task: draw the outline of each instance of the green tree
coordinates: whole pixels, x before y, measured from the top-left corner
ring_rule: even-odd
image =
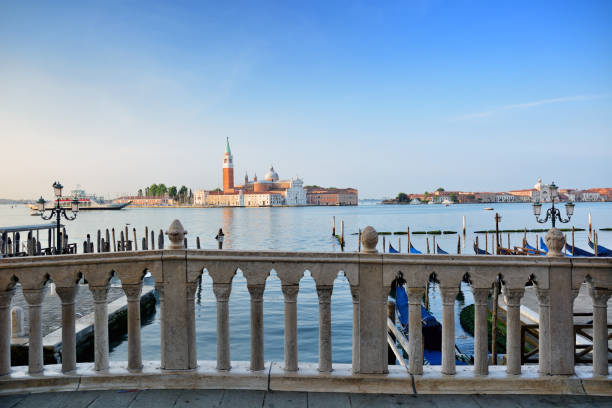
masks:
[[[444,188],[440,187],[435,191],[441,192],[445,191]]]
[[[137,195],[139,196],[137,197],[142,197],[143,195],[143,190],[141,189],[139,189]]]
[[[162,196],[168,192],[168,188],[163,183],[158,185],[158,196]]]
[[[171,186],[168,190],[169,197],[171,198],[175,198],[177,194],[177,187],[175,186]]]
[[[409,197],[406,193],[400,192],[397,196],[396,200],[397,199],[400,202],[409,202]]]
[[[152,184],[149,188],[150,195],[153,196],[157,196],[158,194],[158,185],[156,184]]]
[[[188,190],[186,186],[182,185],[179,190],[178,193],[180,202],[183,203],[184,203],[187,197]]]
[[[457,195],[455,193],[451,193],[449,197],[451,201],[456,203],[457,201],[458,203]]]

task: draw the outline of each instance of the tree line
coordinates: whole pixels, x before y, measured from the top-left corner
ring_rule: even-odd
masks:
[[[168,187],[162,183],[160,184],[153,184],[143,189],[138,189],[138,196],[141,197],[145,196],[150,197],[162,197],[167,194],[169,198],[174,200],[182,204],[193,204],[193,193],[191,189],[183,185],[179,188],[176,186],[172,186]]]

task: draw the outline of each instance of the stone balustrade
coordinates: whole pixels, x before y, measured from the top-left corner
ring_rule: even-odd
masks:
[[[155,387],[176,387],[177,373],[197,373],[197,377],[181,387],[254,388],[245,378],[268,379],[262,387],[295,390],[337,390],[369,392],[414,392],[419,387],[432,392],[466,392],[481,393],[503,388],[498,381],[510,381],[516,392],[519,379],[522,388],[530,392],[549,391],[560,381],[565,385],[556,392],[578,392],[558,378],[575,379],[584,393],[587,382],[592,393],[610,394],[612,389],[608,361],[607,303],[612,289],[612,258],[579,258],[549,257],[379,254],[375,249],[377,234],[370,226],[362,233],[363,253],[313,253],[188,250],[183,247],[184,230],[180,222],[174,221],[167,233],[171,241],[170,249],[111,253],[0,259],[0,393],[28,389],[38,390],[79,378],[77,388],[92,388]],[[409,367],[387,366],[387,298],[392,282],[399,272],[404,275],[410,306]],[[304,271],[309,271],[315,282],[319,303],[319,360],[316,369],[298,361],[297,297]],[[347,277],[353,299],[353,360],[350,367],[333,363],[331,335],[331,299],[334,281],[341,272]],[[250,360],[249,365],[231,361],[228,304],[233,278],[239,269],[245,276],[251,301]],[[264,360],[263,299],[267,278],[273,269],[280,280],[284,301],[284,362],[279,369]],[[201,273],[208,273],[212,280],[217,310],[217,360],[215,364],[197,360],[194,294]],[[433,273],[439,282],[442,301],[442,367],[423,366],[420,306],[428,279]],[[110,279],[114,274],[120,279],[128,301],[128,362],[118,365],[109,364],[107,297]],[[40,305],[44,301],[46,282],[52,279],[62,303],[62,371],[43,365]],[[474,296],[475,312],[474,365],[458,369],[455,365],[455,319],[454,302],[461,280],[469,281]],[[146,272],[152,275],[160,299],[161,353],[157,361],[142,361],[141,349],[139,297]],[[573,298],[584,281],[588,283],[594,306],[593,367],[574,367]],[[492,285],[499,277],[507,305],[507,364],[504,368],[490,367],[487,346],[487,298]],[[95,361],[93,366],[76,362],[74,299],[81,278],[87,283],[95,304]],[[521,366],[520,304],[526,284],[536,284],[540,306],[539,365],[534,373],[533,367]],[[16,283],[21,283],[28,308],[30,326],[28,374],[10,366],[10,305]],[[147,383],[153,372],[158,376],[154,385]]]

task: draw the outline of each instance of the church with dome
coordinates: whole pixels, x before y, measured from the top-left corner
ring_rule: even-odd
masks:
[[[251,180],[246,173],[242,185],[236,185],[234,181],[234,164],[228,138],[226,140],[225,152],[223,158],[223,189],[211,191],[197,190],[194,194],[194,204],[198,205],[219,206],[245,206],[250,207],[273,206],[298,206],[307,204],[306,191],[300,178],[280,180],[279,176],[272,165],[262,179],[258,179],[256,173]]]

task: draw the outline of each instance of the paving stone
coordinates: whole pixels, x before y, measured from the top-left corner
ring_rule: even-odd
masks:
[[[23,394],[19,395],[16,395],[0,396],[0,407],[8,408],[12,408],[18,403],[22,400],[27,397],[27,394]]]
[[[347,407],[351,407],[348,395],[341,393],[324,393],[312,392],[308,394],[308,408],[328,407],[341,408]]]
[[[169,406],[173,406],[180,396],[185,391],[181,390],[169,389],[171,390],[146,390],[140,391],[129,407],[132,408],[164,408]]]
[[[182,391],[175,403],[174,408],[195,407],[205,407],[216,408],[221,407],[221,405],[224,394],[224,390],[182,390]]]
[[[141,391],[133,390],[135,391],[117,390],[111,390],[109,391],[104,391],[100,392],[100,395],[86,408],[128,408],[135,399]]]
[[[270,391],[265,394],[265,397],[263,407],[273,408],[296,407],[296,408],[301,407],[305,408],[308,407],[307,396],[308,398],[308,393],[304,392],[278,392]]]
[[[89,392],[65,392],[51,393],[31,394],[29,395],[14,406],[14,408],[39,408],[43,407],[48,408],[79,408],[88,406],[90,403],[98,398],[100,392],[94,391]]]
[[[255,406],[260,407],[263,405],[266,392],[265,391],[243,390],[225,390],[221,403],[221,407],[231,408],[246,407],[253,407]]]

